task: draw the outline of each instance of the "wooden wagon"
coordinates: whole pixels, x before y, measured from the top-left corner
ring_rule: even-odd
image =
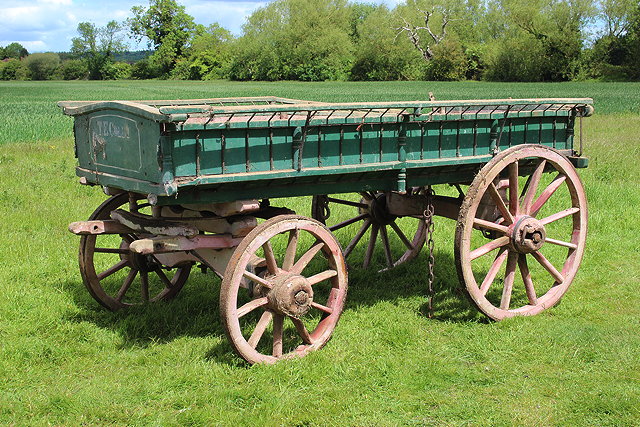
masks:
[[[513,315],[533,315],[557,303],[573,280],[584,253],[588,206],[576,168],[587,167],[587,159],[582,156],[582,141],[575,136],[576,121],[593,113],[592,99],[521,99],[364,103],[322,103],[270,97],[170,101],[59,102],[65,113],[74,117],[75,150],[79,165],[76,170],[82,184],[100,185],[110,197],[85,221],[71,223],[70,230],[80,236],[80,272],[89,292],[101,304],[111,310],[175,297],[185,284],[193,265],[221,276],[220,304],[221,320],[234,350],[248,362],[272,362],[318,349],[330,339],[342,311],[347,293],[347,263],[386,270],[416,257],[427,240],[432,256],[433,215],[455,219],[455,262],[460,281],[477,307],[496,321]],[[271,204],[274,199],[313,195],[310,218]]]

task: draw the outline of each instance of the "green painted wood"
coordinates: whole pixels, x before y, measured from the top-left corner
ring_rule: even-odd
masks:
[[[372,103],[324,104],[272,97],[175,101],[61,103],[66,114],[75,115],[76,150],[79,164],[78,173],[90,182],[137,192],[148,192],[161,197],[171,195],[175,203],[197,193],[198,200],[225,201],[246,197],[257,198],[294,196],[329,190],[333,193],[370,189],[403,189],[407,186],[466,181],[497,152],[519,144],[530,143],[550,146],[572,155],[575,118],[584,111],[590,114],[591,99],[491,100]],[[566,105],[565,109],[551,110],[552,105]],[[520,111],[517,106],[526,106],[529,111]]]

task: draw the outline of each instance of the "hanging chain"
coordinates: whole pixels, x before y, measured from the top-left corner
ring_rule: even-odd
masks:
[[[426,224],[426,244],[428,252],[428,275],[427,279],[428,283],[428,318],[433,318],[433,301],[434,291],[433,287],[434,279],[434,266],[435,262],[434,255],[434,243],[433,238],[434,224],[433,220],[434,210],[433,200],[435,193],[429,185],[426,191],[427,205],[425,210],[423,213],[423,218]]]

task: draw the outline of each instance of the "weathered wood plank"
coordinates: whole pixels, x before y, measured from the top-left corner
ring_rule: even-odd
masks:
[[[82,221],[74,222],[69,225],[69,231],[77,235],[88,235],[111,234],[126,234],[134,232],[134,230],[114,220],[94,220],[90,221]]]

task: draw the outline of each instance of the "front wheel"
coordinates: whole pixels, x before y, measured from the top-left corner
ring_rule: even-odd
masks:
[[[221,286],[220,303],[222,322],[233,349],[249,363],[274,363],[282,358],[300,357],[323,346],[330,338],[341,314],[347,291],[347,271],[340,246],[328,229],[318,221],[294,215],[281,215],[265,221],[248,234],[235,250],[225,271]]]

